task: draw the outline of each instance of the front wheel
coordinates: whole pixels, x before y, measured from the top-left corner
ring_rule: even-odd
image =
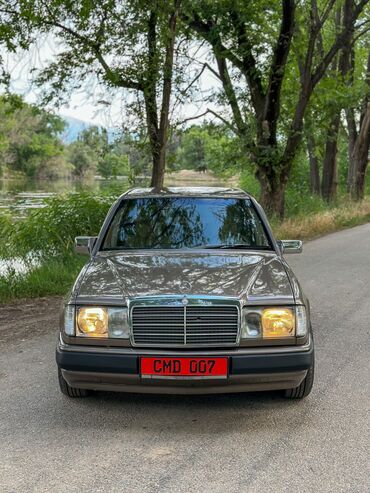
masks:
[[[295,388],[289,389],[284,390],[284,397],[290,399],[302,399],[309,395],[311,391],[313,385],[314,377],[314,363],[309,369],[306,376],[299,386]]]
[[[89,390],[72,387],[68,384],[64,378],[60,369],[59,367],[58,369],[58,377],[60,389],[63,394],[71,398],[76,398],[85,397],[89,395]]]

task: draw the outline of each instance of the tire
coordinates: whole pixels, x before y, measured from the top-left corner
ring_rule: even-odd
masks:
[[[86,389],[75,388],[70,386],[63,377],[60,368],[58,368],[58,377],[60,389],[62,393],[68,397],[72,398],[76,398],[87,397],[90,393],[90,391]]]
[[[294,400],[302,399],[306,397],[310,394],[313,384],[314,380],[314,363],[309,369],[306,376],[299,386],[295,388],[289,389],[284,390],[284,397],[288,399],[296,399]]]

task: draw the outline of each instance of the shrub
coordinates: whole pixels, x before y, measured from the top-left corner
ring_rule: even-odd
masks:
[[[65,195],[57,196],[46,200],[45,207],[32,211],[23,219],[14,220],[6,216],[0,219],[1,236],[0,241],[0,256],[4,258],[20,257],[26,261],[30,259],[30,252],[32,252],[32,258],[37,258],[43,261],[57,256],[64,257],[73,253],[74,237],[80,235],[97,235],[109,208],[117,196],[110,195],[100,195],[88,193],[73,193]]]

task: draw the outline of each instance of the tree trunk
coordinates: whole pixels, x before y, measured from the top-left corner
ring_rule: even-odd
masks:
[[[257,163],[257,168],[256,177],[259,181],[261,190],[260,199],[261,205],[269,216],[276,215],[281,221],[284,217],[285,211],[285,185],[286,181],[281,173],[271,170],[274,169],[279,169],[272,166],[273,165],[267,167],[265,162],[262,166]]]
[[[322,197],[328,202],[333,201],[336,197],[338,181],[337,158],[337,142],[340,120],[339,111],[331,120],[327,135],[327,139],[323,166],[321,190]]]
[[[368,103],[366,111],[362,121],[358,137],[355,144],[352,159],[354,163],[354,168],[355,170],[353,183],[351,185],[350,191],[351,195],[354,200],[360,200],[364,198],[365,178],[369,159],[368,152],[369,154],[370,136],[370,103]]]
[[[354,182],[355,173],[355,169],[353,155],[354,150],[357,138],[358,137],[356,125],[355,116],[353,108],[346,109],[346,115],[348,134],[348,161],[347,184],[347,192],[350,192],[352,186]]]
[[[164,185],[165,166],[166,148],[167,147],[163,146],[159,149],[159,153],[155,157],[155,159],[153,155],[153,165],[151,181],[151,186],[158,189],[162,189]]]
[[[156,78],[159,71],[158,62],[157,31],[157,13],[153,11],[149,15],[148,24],[147,40],[148,46],[148,75],[143,85],[143,92],[147,125],[148,135],[152,159],[152,183],[156,178],[158,170],[160,153],[159,131],[158,114],[158,110],[156,94]]]
[[[160,122],[157,134],[157,147],[158,151],[156,157],[153,156],[153,168],[152,173],[151,186],[159,189],[164,187],[164,179],[166,160],[166,151],[168,136],[170,100],[172,89],[172,83],[176,30],[177,20],[181,3],[181,0],[174,0],[173,5],[173,10],[169,18],[168,25],[168,34],[166,42],[166,51],[163,69],[163,75],[162,102],[160,118]]]
[[[347,192],[350,192],[351,186],[354,181],[355,170],[353,164],[354,162],[352,158],[353,153],[357,137],[357,129],[355,117],[355,111],[353,107],[345,108],[346,122],[347,120],[348,142],[348,160],[347,183]],[[355,56],[353,46],[350,50],[348,58],[348,67],[349,79],[348,84],[353,85],[354,80]]]
[[[353,150],[350,159],[350,167],[352,171],[348,184],[349,190],[353,199],[356,200],[361,200],[364,195],[365,179],[368,163],[368,158],[370,139],[370,91],[367,90],[360,119],[360,128],[353,146]],[[367,63],[367,84],[370,89],[370,54],[369,52]]]
[[[316,149],[315,140],[311,132],[307,132],[306,139],[308,153],[309,157],[310,169],[310,193],[320,195],[320,180],[319,165],[319,161],[318,157],[316,153]]]

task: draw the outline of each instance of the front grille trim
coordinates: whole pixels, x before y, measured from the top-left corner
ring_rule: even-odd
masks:
[[[240,341],[241,312],[239,300],[235,299],[190,297],[186,297],[187,304],[183,305],[183,296],[176,298],[168,297],[129,299],[129,320],[132,346],[137,347],[168,348],[175,348],[234,347],[239,345]],[[168,318],[173,309],[173,318]],[[222,319],[216,322],[217,317]],[[183,319],[182,324],[179,319]],[[162,318],[162,322],[158,321]]]

